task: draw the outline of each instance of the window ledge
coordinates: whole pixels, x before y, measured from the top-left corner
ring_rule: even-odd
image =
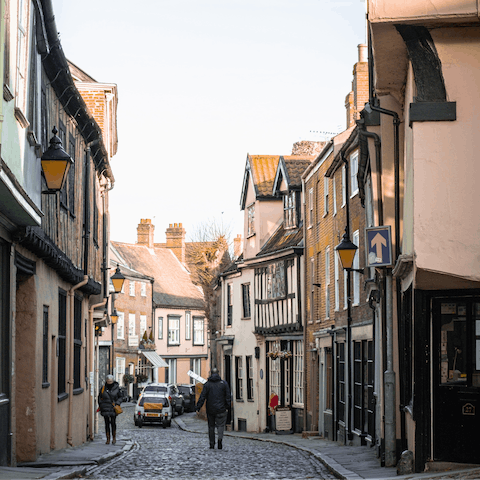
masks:
[[[84,392],[84,388],[80,387],[81,388],[77,388],[73,390],[73,395],[76,396],[74,395],[79,395],[83,393]]]
[[[236,402],[244,403],[244,399],[240,399],[236,398],[236,400],[235,398]]]
[[[4,84],[3,89],[3,97],[6,102],[13,100],[14,96],[10,88],[7,84]]]
[[[58,402],[61,402],[67,399],[69,395],[67,394],[69,393],[62,393],[58,395],[57,394],[57,398]]]
[[[251,317],[242,317],[241,320],[251,320]]]
[[[48,388],[50,387],[50,383],[48,382],[44,382],[46,383],[42,383],[42,388]]]
[[[247,236],[246,238],[248,239],[254,236],[255,236],[255,232],[252,233],[248,235]]]
[[[247,399],[248,402],[254,403],[256,401],[253,399]]]
[[[20,108],[16,107],[15,106],[14,113],[15,117],[20,124],[23,128],[26,128],[31,125],[30,124]]]

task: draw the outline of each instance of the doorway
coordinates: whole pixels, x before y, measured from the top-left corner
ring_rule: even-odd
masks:
[[[433,446],[434,460],[468,463],[478,463],[478,433],[480,429],[480,297],[448,297],[433,299],[432,309],[433,329]]]

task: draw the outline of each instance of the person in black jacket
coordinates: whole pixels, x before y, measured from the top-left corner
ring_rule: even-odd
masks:
[[[215,445],[215,427],[217,427],[218,435],[218,449],[222,449],[223,434],[226,422],[228,411],[231,405],[231,396],[228,384],[219,376],[217,368],[213,368],[210,376],[204,386],[196,406],[197,415],[206,400],[206,407],[207,413],[210,449],[213,449]]]
[[[110,430],[113,438],[112,440],[112,444],[116,444],[116,417],[117,415],[114,409],[114,405],[120,405],[122,399],[118,382],[114,381],[113,375],[107,375],[105,384],[101,389],[98,398],[98,402],[100,413],[104,417],[106,437],[106,444],[109,444],[111,439]]]

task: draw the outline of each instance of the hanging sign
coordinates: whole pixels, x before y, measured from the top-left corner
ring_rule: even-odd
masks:
[[[371,227],[365,229],[366,235],[367,267],[383,267],[392,265],[392,251],[391,232],[391,228],[388,224],[387,226]]]

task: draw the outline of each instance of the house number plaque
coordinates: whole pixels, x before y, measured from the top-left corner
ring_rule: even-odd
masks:
[[[466,403],[462,408],[462,415],[474,416],[475,414],[475,406],[469,403]]]

